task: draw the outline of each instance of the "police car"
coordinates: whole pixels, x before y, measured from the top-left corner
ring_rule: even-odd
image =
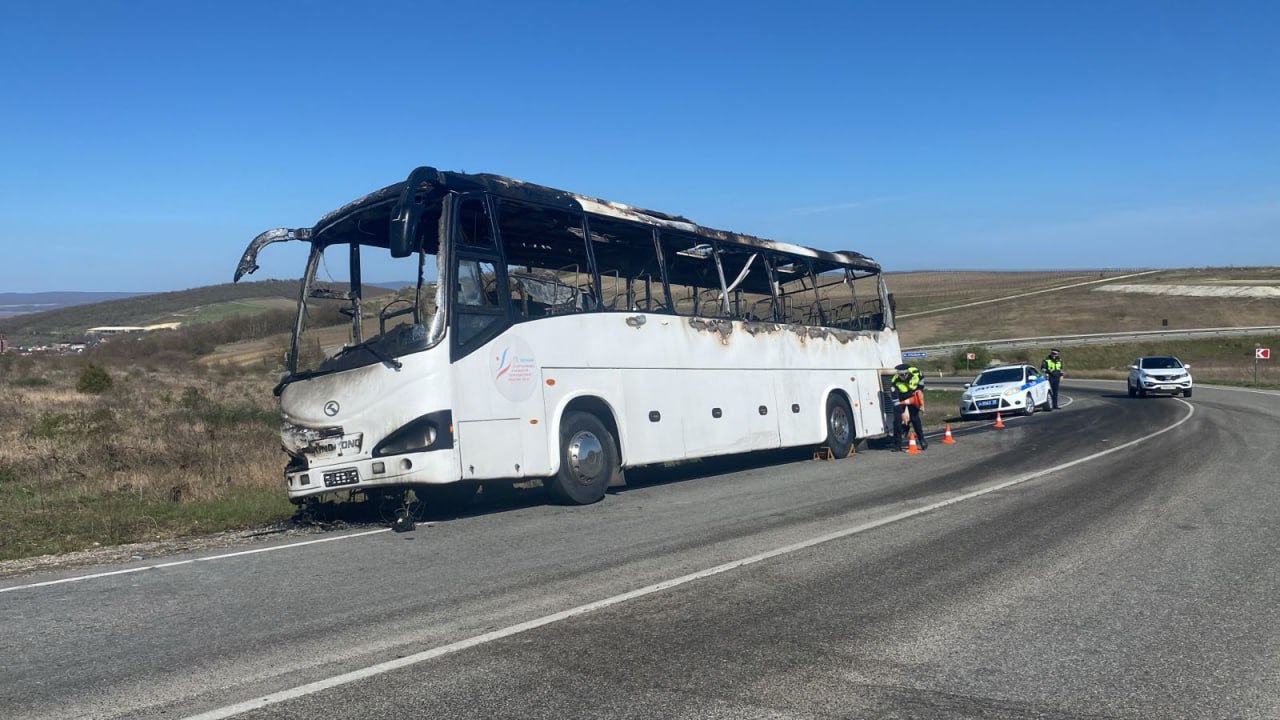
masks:
[[[1033,366],[1024,364],[987,367],[971,383],[966,383],[960,401],[960,416],[965,419],[981,415],[1016,412],[1027,415],[1033,414],[1037,408],[1048,410],[1052,408],[1049,379]]]

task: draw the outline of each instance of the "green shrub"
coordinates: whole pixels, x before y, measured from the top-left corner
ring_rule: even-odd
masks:
[[[63,414],[42,414],[37,420],[35,424],[29,429],[28,434],[33,437],[46,439],[54,437],[62,430],[72,424],[73,419],[71,416]]]
[[[91,363],[81,371],[76,389],[81,393],[100,394],[106,392],[112,387],[112,379],[105,369]]]
[[[200,389],[194,386],[189,386],[184,389],[182,396],[178,399],[178,405],[184,409],[193,410],[206,406],[208,404],[208,400]]]

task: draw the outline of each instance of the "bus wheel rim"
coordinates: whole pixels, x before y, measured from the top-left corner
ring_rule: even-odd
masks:
[[[598,437],[592,433],[583,431],[575,434],[571,439],[568,445],[568,459],[575,478],[584,485],[589,485],[599,477],[604,469],[604,456],[603,447]]]
[[[849,418],[842,408],[838,407],[832,410],[830,422],[833,438],[842,443],[846,442],[850,436]]]

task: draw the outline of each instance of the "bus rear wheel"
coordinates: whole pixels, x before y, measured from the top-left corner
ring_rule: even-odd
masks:
[[[826,408],[827,437],[825,445],[830,448],[833,457],[839,459],[847,457],[853,447],[855,432],[852,412],[848,401],[842,396],[838,394],[833,394],[828,397]]]
[[[605,425],[593,415],[585,412],[571,411],[564,416],[560,431],[560,470],[547,482],[547,491],[553,501],[563,504],[589,504],[601,500],[619,469],[619,461],[614,438]]]

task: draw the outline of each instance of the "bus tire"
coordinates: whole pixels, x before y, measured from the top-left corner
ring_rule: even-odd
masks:
[[[578,411],[566,412],[560,427],[560,470],[547,481],[547,493],[553,501],[562,504],[586,505],[601,500],[620,469],[615,440],[604,424],[592,414]]]
[[[848,456],[855,441],[855,429],[852,412],[848,401],[841,394],[833,393],[827,399],[825,416],[827,429],[827,437],[824,445],[830,448],[833,458],[842,459]]]

